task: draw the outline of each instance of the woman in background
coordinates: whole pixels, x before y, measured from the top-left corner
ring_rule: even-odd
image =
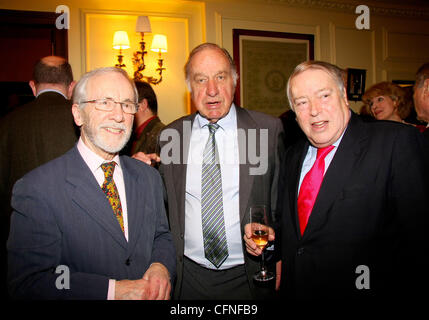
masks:
[[[411,101],[406,101],[405,96],[405,91],[399,86],[390,82],[381,82],[372,86],[367,90],[365,92],[362,98],[363,103],[368,106],[370,112],[375,119],[380,120],[387,120],[401,122],[405,123],[403,119],[407,118],[410,113],[412,107],[411,105]]]

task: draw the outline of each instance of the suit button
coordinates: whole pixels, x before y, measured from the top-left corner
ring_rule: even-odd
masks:
[[[125,263],[128,267],[131,263],[131,259],[129,257],[125,262]]]
[[[297,254],[298,256],[303,254],[304,252],[304,247],[300,247],[299,249],[298,247]]]
[[[181,240],[182,239],[184,239],[184,234],[182,232],[180,235]]]

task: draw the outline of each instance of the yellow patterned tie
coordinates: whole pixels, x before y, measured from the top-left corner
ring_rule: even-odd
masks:
[[[114,213],[118,221],[123,232],[124,232],[124,225],[121,204],[118,191],[113,178],[113,174],[115,167],[116,162],[102,163],[101,167],[104,173],[105,179],[102,186],[102,189],[110,203],[112,207]]]

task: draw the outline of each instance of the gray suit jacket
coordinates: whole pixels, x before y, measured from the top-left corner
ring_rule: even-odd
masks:
[[[247,134],[249,129],[256,129],[256,141],[259,141],[260,129],[268,129],[268,164],[265,174],[259,175],[250,175],[249,170],[259,167],[250,163],[247,152],[248,148],[239,142],[240,168],[239,179],[239,212],[243,236],[244,225],[249,222],[248,207],[253,204],[266,204],[271,206],[271,212],[274,217],[277,200],[277,188],[280,159],[283,153],[283,129],[280,120],[265,114],[237,107],[237,127],[244,130]],[[183,267],[185,223],[185,195],[187,162],[190,134],[185,140],[184,124],[187,120],[190,124],[195,118],[195,114],[178,119],[164,129],[175,129],[180,137],[180,163],[161,164],[159,169],[164,181],[168,200],[168,214],[170,226],[177,252],[177,281],[174,296],[178,297],[181,287]],[[247,254],[244,243],[242,244],[249,284],[253,295],[257,299],[257,292],[254,288],[252,277],[259,267],[260,259],[256,259]],[[169,141],[160,141],[161,150]],[[260,147],[257,143],[255,154],[259,154]]]
[[[125,156],[120,158],[123,171],[127,201],[129,239],[127,243],[109,203],[98,183],[75,147],[64,155],[32,171],[17,182],[14,188],[12,203],[13,209],[10,236],[8,242],[8,280],[11,296],[15,298],[34,299],[107,299],[108,280],[140,279],[152,262],[159,262],[166,266],[173,280],[175,275],[175,251],[168,228],[162,193],[162,181],[156,170],[138,161]],[[70,290],[56,288],[56,281],[59,275],[54,272],[59,265],[66,265],[70,271]]]

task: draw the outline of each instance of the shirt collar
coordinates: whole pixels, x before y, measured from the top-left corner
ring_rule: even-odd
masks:
[[[236,128],[236,108],[234,103],[232,103],[231,107],[227,115],[217,121],[217,124],[224,130],[232,129]],[[198,122],[200,128],[202,128],[208,124],[209,124],[209,121],[198,113],[196,117],[196,119]]]
[[[77,144],[77,148],[83,159],[93,173],[99,168],[100,168],[101,164],[109,162],[114,161],[119,168],[120,166],[120,160],[119,155],[115,155],[115,156],[112,160],[108,160],[104,159],[92,151],[83,141],[81,137],[80,137]]]
[[[39,97],[42,93],[49,92],[53,92],[57,93],[61,95],[66,99],[68,100],[68,96],[67,98],[61,91],[54,89],[46,89],[39,91],[36,96],[37,97]]]

